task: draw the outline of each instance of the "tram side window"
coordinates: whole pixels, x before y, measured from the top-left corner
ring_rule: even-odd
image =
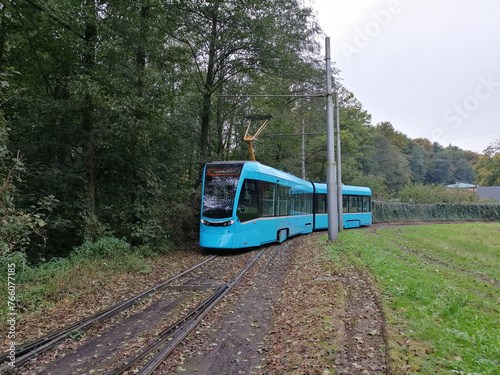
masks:
[[[313,194],[303,191],[293,191],[291,188],[290,193],[292,201],[291,215],[295,215],[310,214],[312,213],[312,198]]]
[[[276,201],[277,206],[275,210],[277,216],[286,216],[290,214],[290,200],[289,195],[290,187],[285,186],[281,185],[278,185],[278,198]]]
[[[307,194],[303,194],[304,198],[304,208],[303,212],[308,214],[312,214],[313,212],[313,194],[311,193],[305,193]]]
[[[318,214],[323,214],[327,213],[327,195],[325,194],[317,194],[316,197],[316,202],[315,213]]]
[[[263,181],[262,184],[263,188],[262,211],[262,216],[264,217],[275,216],[274,207],[275,209],[276,189],[276,184]]]
[[[354,196],[343,196],[343,213],[368,212],[372,211],[371,210],[371,196]]]
[[[291,189],[290,191],[291,205],[291,215],[296,215],[300,214],[301,206],[301,200],[299,199],[299,195],[296,190]]]
[[[237,215],[241,222],[243,222],[258,218],[259,216],[259,181],[249,179],[245,179],[243,184],[238,203],[237,211]]]
[[[371,200],[369,196],[363,196],[363,212],[370,212],[371,210]]]
[[[350,196],[349,199],[349,212],[353,213],[354,212],[358,212],[358,197],[356,196]]]
[[[348,213],[349,211],[349,196],[344,195],[343,198],[343,211],[344,213]]]

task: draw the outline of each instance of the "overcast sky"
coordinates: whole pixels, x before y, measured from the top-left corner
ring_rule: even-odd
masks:
[[[317,11],[320,24],[331,41],[332,60],[341,71],[340,76],[345,87],[354,93],[363,106],[372,116],[372,124],[387,120],[398,130],[412,138],[427,138],[446,146],[450,143],[464,149],[480,153],[500,137],[500,0],[309,0]]]

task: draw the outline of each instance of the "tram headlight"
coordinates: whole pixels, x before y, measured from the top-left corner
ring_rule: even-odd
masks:
[[[221,222],[214,222],[202,219],[201,218],[201,223],[207,226],[222,227],[226,227],[232,225],[235,221],[236,220],[232,220]]]
[[[232,225],[234,222],[234,220],[230,220],[230,221],[223,222],[222,225],[224,227],[226,227]]]

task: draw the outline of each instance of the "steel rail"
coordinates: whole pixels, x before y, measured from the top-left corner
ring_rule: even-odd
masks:
[[[239,280],[261,256],[266,249],[262,249],[232,280],[217,289],[214,293],[179,320],[171,326],[166,329],[156,338],[150,343],[116,365],[103,375],[117,375],[121,374],[130,368],[152,351],[165,344],[160,350],[138,373],[140,375],[148,375],[152,373],[189,334],[213,308],[236,284]]]
[[[216,255],[209,258],[172,278],[157,285],[150,289],[123,302],[117,304],[66,327],[51,333],[39,339],[27,344],[23,345],[20,350],[16,350],[16,367],[22,366],[28,361],[47,350],[53,347],[66,338],[74,331],[79,331],[88,329],[92,324],[99,323],[104,320],[119,313],[142,299],[149,296],[155,292],[163,289],[176,280],[190,273],[216,258]],[[5,353],[0,356],[0,363],[5,362],[9,356],[9,353]],[[0,373],[8,368],[6,364],[0,367]]]

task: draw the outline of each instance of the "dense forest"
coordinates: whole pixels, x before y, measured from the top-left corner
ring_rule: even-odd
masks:
[[[252,95],[312,94],[325,92],[324,58],[320,55],[323,36],[312,9],[299,0],[11,0],[0,3],[0,239],[0,257],[21,249],[35,262],[66,255],[76,246],[108,235],[125,240],[132,245],[164,250],[176,241],[196,238],[200,189],[194,189],[201,167],[210,160],[248,160],[248,149],[243,140],[247,115],[273,115],[270,125],[254,145],[258,161],[300,176],[301,133],[305,133],[306,179],[324,182],[326,166],[325,98],[248,97]],[[411,187],[467,182],[488,185],[500,185],[500,142],[493,143],[482,155],[422,139],[410,139],[387,122],[375,124],[355,96],[342,85],[340,73],[335,71],[334,85],[339,93],[343,183],[370,186],[379,200],[399,199]]]

